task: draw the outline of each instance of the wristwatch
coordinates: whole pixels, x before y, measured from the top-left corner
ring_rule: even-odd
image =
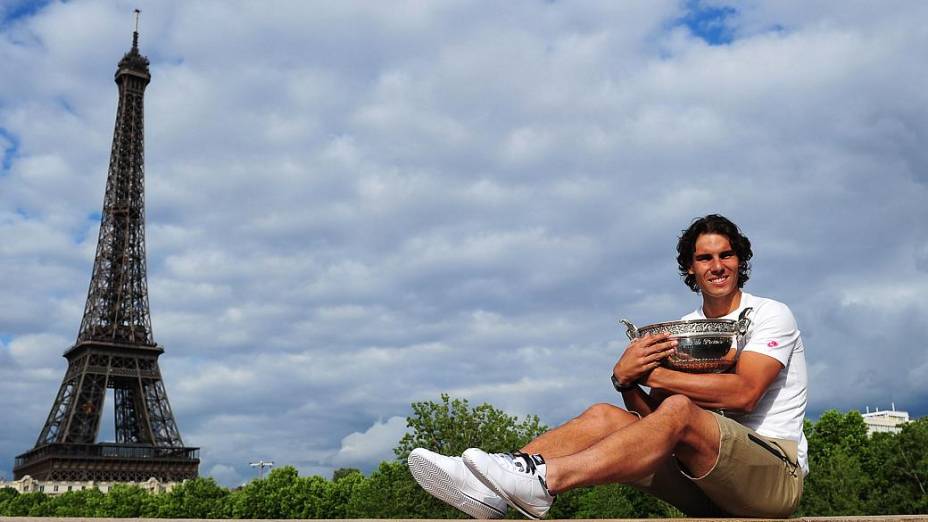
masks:
[[[621,392],[629,390],[637,386],[637,382],[633,382],[624,384],[620,382],[616,376],[612,373],[611,380],[613,385],[617,392]]]

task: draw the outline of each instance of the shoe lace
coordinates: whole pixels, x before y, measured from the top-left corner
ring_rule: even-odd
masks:
[[[554,497],[554,495],[551,495],[548,489],[546,481],[542,475],[537,470],[537,465],[546,463],[540,454],[531,455],[520,451],[514,451],[508,455],[513,461],[513,463],[518,469],[524,473],[536,476],[544,490],[549,496]],[[525,463],[525,470],[516,461],[516,459],[521,459],[521,461]]]
[[[513,462],[521,471],[525,473],[535,475],[537,467],[533,456],[520,451],[515,451],[510,454]],[[524,469],[516,463],[515,464],[515,459],[520,459],[526,464]]]

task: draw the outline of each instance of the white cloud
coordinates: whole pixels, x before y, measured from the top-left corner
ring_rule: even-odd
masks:
[[[67,342],[63,337],[51,334],[19,335],[10,341],[9,350],[15,362],[26,368],[50,368],[56,366],[60,359],[61,355],[67,347]]]
[[[373,462],[378,462],[394,458],[393,450],[406,431],[406,421],[404,417],[394,416],[385,421],[376,422],[363,432],[354,432],[342,439],[340,448],[332,458],[332,464],[341,467],[366,466]]]

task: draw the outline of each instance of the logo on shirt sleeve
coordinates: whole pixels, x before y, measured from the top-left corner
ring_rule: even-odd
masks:
[[[774,348],[780,345],[779,344],[777,341],[773,340],[772,340],[767,343],[767,347]]]

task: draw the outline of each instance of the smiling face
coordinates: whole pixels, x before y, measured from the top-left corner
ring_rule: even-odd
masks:
[[[706,233],[698,236],[689,273],[693,275],[704,299],[704,309],[707,315],[718,316],[728,314],[740,304],[740,290],[738,284],[739,259],[728,238],[722,234]]]

